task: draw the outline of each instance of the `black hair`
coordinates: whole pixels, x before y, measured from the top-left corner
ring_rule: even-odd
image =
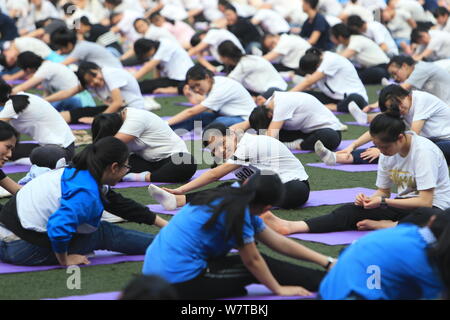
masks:
[[[278,36],[270,33],[266,33],[264,34],[263,35],[261,39],[261,43],[263,50],[264,53],[267,53],[269,50],[269,48],[265,46],[265,42],[267,39],[268,38]]]
[[[190,205],[208,205],[212,210],[212,217],[203,225],[203,229],[207,230],[213,228],[221,215],[226,213],[225,222],[225,238],[229,239],[233,237],[236,241],[238,246],[243,246],[243,227],[245,216],[245,211],[247,207],[257,206],[262,207],[268,205],[277,205],[284,196],[284,186],[278,175],[272,172],[268,173],[264,172],[255,174],[246,181],[240,188],[234,187],[226,187],[216,188],[200,193],[191,201]]]
[[[397,108],[397,110],[385,112],[378,115],[374,118],[370,125],[370,134],[373,138],[375,136],[385,143],[392,143],[397,141],[400,134],[405,134],[406,126],[404,122],[401,118],[399,113]]]
[[[18,114],[22,112],[29,104],[29,96],[25,95],[11,95],[12,89],[10,85],[6,83],[3,79],[0,79],[0,105],[4,105],[8,100],[11,100],[13,107],[14,111]]]
[[[7,62],[6,57],[3,52],[1,53],[0,54],[0,65],[4,67],[9,68],[13,66],[9,66]]]
[[[77,41],[77,37],[74,31],[69,30],[66,28],[60,28],[51,34],[51,45],[57,48],[66,47],[70,44],[76,45]]]
[[[20,135],[18,131],[7,122],[3,121],[0,120],[0,141],[5,141],[10,139],[13,137],[15,137],[18,142]]]
[[[75,11],[75,10],[72,9],[77,7],[71,2],[66,2],[62,7],[63,12],[67,15],[72,16]]]
[[[418,28],[414,28],[411,33],[411,43],[417,43],[418,45],[420,38],[421,40],[422,34],[423,32],[428,33],[429,29],[430,28],[424,27],[416,27]]]
[[[218,48],[218,52],[220,56],[229,58],[229,59],[233,60],[234,63],[238,63],[243,56],[245,55],[232,41],[228,40],[226,40],[220,44]]]
[[[129,151],[127,145],[119,139],[110,136],[98,140],[92,144],[87,145],[82,151],[76,154],[72,160],[71,166],[77,170],[70,179],[74,178],[80,170],[88,170],[99,186],[100,189],[101,185],[101,179],[106,168],[113,163],[117,163],[121,165],[125,164],[129,155]]]
[[[117,6],[121,4],[122,2],[122,0],[104,0],[106,4],[107,3],[108,3],[114,6]]]
[[[84,88],[88,87],[86,82],[85,77],[87,75],[95,76],[97,74],[93,71],[96,71],[102,69],[95,63],[87,61],[82,61],[79,65],[78,69],[76,73],[78,79],[82,87]]]
[[[393,108],[395,113],[398,108],[398,99],[401,98],[408,96],[410,93],[410,91],[403,88],[402,86],[394,84],[385,87],[380,91],[379,95],[379,99],[378,101],[379,107],[382,112],[387,112],[389,108],[390,111]],[[391,102],[391,106],[388,108],[385,104],[389,101]]]
[[[92,26],[92,25],[88,17],[86,16],[82,16],[79,21],[80,21],[81,24],[88,26]]]
[[[439,6],[441,7],[437,7],[434,11],[433,14],[435,18],[437,18],[441,16],[450,15],[450,14],[447,8],[445,7]]]
[[[175,23],[175,21],[169,18],[165,17],[164,18],[161,14],[161,10],[157,11],[151,14],[148,18],[149,21],[153,23],[153,20],[156,18],[161,17],[165,19],[165,21],[166,21],[172,24],[173,26]]]
[[[204,80],[208,78],[212,78],[214,77],[214,73],[206,68],[199,64],[195,64],[194,66],[189,69],[186,75],[186,82],[190,80]]]
[[[393,57],[392,57],[388,64],[388,67],[393,64],[400,68],[403,64],[406,64],[410,66],[415,65],[417,62],[410,56],[402,55],[398,55]]]
[[[265,106],[260,106],[254,108],[249,117],[249,121],[250,125],[251,128],[257,131],[267,129],[269,126],[272,120],[269,116],[269,112],[270,110]]]
[[[351,33],[354,34],[360,34],[360,30],[364,25],[366,22],[358,15],[350,15],[347,19],[347,25],[350,30]]]
[[[178,299],[178,295],[174,287],[168,282],[162,278],[158,276],[154,275],[138,275],[133,278],[127,285],[121,293],[120,300],[174,300]]]
[[[44,60],[41,57],[30,51],[26,51],[19,54],[17,60],[17,66],[21,69],[23,70],[28,69],[32,69],[36,70],[40,67]]]
[[[198,45],[201,41],[201,36],[207,33],[207,31],[203,30],[204,31],[200,31],[193,35],[190,41],[191,46],[194,47]]]
[[[148,24],[150,24],[150,21],[144,18],[138,18],[134,20],[133,25],[134,27],[138,21],[142,21]]]
[[[330,31],[333,36],[337,39],[340,36],[346,39],[350,38],[351,34],[350,30],[347,25],[344,24],[344,23],[340,23],[333,26]]]
[[[156,50],[159,48],[160,42],[151,40],[144,38],[142,38],[137,40],[134,44],[134,51],[136,55],[139,59],[143,59],[146,54],[152,49]]]
[[[305,75],[314,73],[320,65],[321,59],[323,53],[320,49],[313,47],[309,48],[301,58],[299,64],[299,69],[298,71],[300,75],[305,76]]]
[[[95,116],[94,120],[92,124],[92,137],[94,142],[102,138],[109,136],[114,136],[120,129],[123,124],[123,121],[120,113],[111,113],[107,114],[103,113]]]
[[[302,0],[306,3],[308,3],[308,4],[312,9],[316,9],[318,5],[319,1],[320,0]]]
[[[211,137],[216,136],[225,137],[227,134],[227,127],[223,124],[219,122],[214,122],[204,128],[202,135],[202,139],[203,145],[205,148],[209,145],[209,141]]]
[[[237,14],[237,10],[235,6],[229,2],[228,1],[220,0],[219,1],[219,5],[222,5],[224,7],[224,11],[226,10],[230,10]]]

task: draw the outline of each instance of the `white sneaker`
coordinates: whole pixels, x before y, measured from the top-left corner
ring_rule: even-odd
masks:
[[[11,197],[12,195],[12,194],[2,187],[0,187],[0,198],[2,198]]]
[[[102,216],[101,221],[105,221],[111,223],[117,223],[126,221],[126,220],[122,218],[112,214],[104,210]]]
[[[150,184],[148,188],[148,191],[151,197],[153,197],[157,202],[163,206],[165,210],[175,210],[177,207],[176,196],[152,184]]]
[[[358,124],[362,124],[361,125],[369,123],[368,122],[368,114],[362,111],[357,104],[353,101],[349,103],[348,107],[350,114],[354,117]]]
[[[158,110],[161,109],[161,106],[153,97],[149,96],[144,96],[144,109],[148,111]]]
[[[283,144],[291,150],[301,150],[301,143],[305,140],[301,139],[299,139],[289,142],[284,142]]]
[[[333,166],[336,165],[336,154],[330,150],[326,148],[320,140],[319,140],[315,143],[314,148],[315,152],[321,159],[325,164],[329,166]]]
[[[341,123],[340,126],[339,131],[347,131],[348,130],[348,126],[344,124]]]

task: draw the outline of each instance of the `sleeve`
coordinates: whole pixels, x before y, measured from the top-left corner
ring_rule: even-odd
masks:
[[[442,48],[444,43],[442,38],[440,37],[434,37],[433,39],[432,37],[427,47],[427,49],[429,49],[433,51],[434,52],[439,52]]]
[[[422,89],[424,86],[429,77],[427,69],[425,64],[417,63],[414,69],[414,70],[405,82],[409,84],[418,89]]]
[[[205,100],[201,102],[201,106],[202,105],[212,110],[217,112],[218,111],[222,108],[227,99],[224,95],[224,93],[219,90],[218,89],[216,85],[214,89],[213,89]]]
[[[392,181],[390,177],[389,171],[384,160],[385,160],[385,157],[381,154],[380,157],[377,172],[376,186],[381,189],[390,189],[392,186]]]
[[[416,182],[417,189],[418,191],[431,189],[436,187],[439,175],[439,167],[438,154],[430,150],[426,150],[425,152],[421,152],[418,150],[420,153],[420,157],[414,157],[413,161],[414,167],[414,175]],[[418,153],[416,150],[416,156]]]
[[[332,63],[331,59],[324,59],[318,68],[317,71],[321,72],[328,76],[333,76],[338,72],[339,68],[339,64],[337,63]]]
[[[204,42],[210,45],[214,45],[217,41],[217,30],[213,30],[215,29],[208,31],[205,37],[202,42]]]
[[[326,20],[322,15],[318,15],[316,19],[315,20],[313,27],[313,31],[318,31],[322,33],[324,33],[326,32],[328,28],[328,24]]]
[[[156,218],[156,214],[152,212],[149,208],[133,200],[124,197],[120,194],[108,188],[106,192],[104,206],[105,210],[128,221],[139,223],[143,223],[149,225],[153,225]]]
[[[281,102],[277,99],[279,101],[276,101],[272,119],[272,121],[283,121],[287,120],[291,118],[294,112],[294,108],[292,108],[290,103],[288,102],[290,101],[281,101]]]
[[[123,87],[127,85],[127,80],[126,78],[121,76],[120,74],[113,71],[102,69],[105,81],[109,90],[110,91]]]
[[[248,244],[254,242],[255,242],[254,236],[259,233],[263,231],[266,227],[263,221],[260,217],[256,216],[250,214],[248,207],[246,210],[244,223],[243,228],[243,238],[244,244]]]
[[[248,74],[244,72],[244,68],[242,63],[239,63],[228,76],[228,78],[235,80],[238,82],[242,83],[245,78],[247,75]]]
[[[14,110],[13,106],[11,101],[9,99],[5,105],[3,109],[3,110],[0,111],[0,118],[5,119],[17,119],[19,116]]]
[[[419,108],[416,107],[414,113],[413,120],[411,121],[428,120],[433,114],[433,110],[436,105],[436,103],[432,101],[429,101],[432,99],[426,99],[428,100],[427,102],[422,104],[418,104]]]
[[[167,44],[167,43],[162,42],[161,41],[160,46],[155,54],[152,58],[152,60],[158,60],[166,62],[169,62],[172,58],[175,49]]]
[[[62,195],[60,208],[50,216],[47,225],[47,231],[53,251],[57,253],[63,253],[68,251],[69,244],[73,236],[77,231],[78,226],[88,222],[90,217],[97,215],[103,211],[103,206],[99,199],[93,195],[92,191],[87,189],[76,189]]]
[[[287,55],[290,51],[291,49],[289,40],[287,37],[281,36],[279,41],[278,43],[273,50],[275,52],[283,55]]]
[[[85,60],[86,57],[87,59],[87,49],[83,42],[78,42],[80,43],[76,44],[73,50],[68,57],[71,58],[73,58],[79,60]]]
[[[363,47],[363,43],[359,37],[353,36],[352,36],[350,40],[350,42],[347,48],[348,49],[354,50],[354,51],[358,52],[358,53],[362,51]]]
[[[145,119],[140,119],[136,117],[130,117],[130,114],[128,114],[126,119],[123,124],[119,130],[119,133],[127,134],[138,138],[142,136],[145,131],[147,127],[148,123],[146,123]]]
[[[241,140],[238,147],[237,148],[232,157],[229,158],[226,162],[226,163],[244,166],[246,166],[250,164],[252,159],[251,158],[250,149],[249,151],[248,143],[246,143]]]
[[[44,65],[41,65],[35,73],[33,77],[40,78],[48,80],[50,71],[49,68]]]

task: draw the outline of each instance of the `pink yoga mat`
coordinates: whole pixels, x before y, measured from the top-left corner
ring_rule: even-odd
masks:
[[[306,241],[322,243],[328,245],[345,245],[350,244],[372,231],[343,231],[341,232],[319,233],[301,233],[288,235],[288,237]]]
[[[27,172],[30,170],[31,166],[29,165],[22,165],[6,164],[2,169],[5,174],[20,173]]]
[[[329,166],[323,163],[308,163],[307,166],[315,167],[334,170],[340,171],[351,172],[366,172],[377,171],[378,165],[376,164],[338,164],[335,166]]]
[[[97,250],[99,251],[95,251],[96,256],[92,258],[88,258],[91,264],[87,265],[80,265],[81,267],[101,265],[112,264],[124,262],[144,261],[144,255],[124,255],[120,253],[102,250]],[[17,273],[30,272],[43,271],[64,268],[64,267],[58,265],[48,266],[18,266],[0,262],[0,274]]]

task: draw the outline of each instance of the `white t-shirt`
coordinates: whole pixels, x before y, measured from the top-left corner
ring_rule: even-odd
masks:
[[[75,46],[69,57],[77,59],[79,61],[83,60],[96,63],[99,67],[105,67],[122,68],[122,65],[119,59],[118,59],[108,50],[104,47],[96,43],[91,42],[87,41],[78,41]]]
[[[30,51],[34,53],[44,59],[46,59],[52,52],[51,48],[44,42],[41,40],[35,38],[29,37],[21,37],[16,39],[15,38],[14,43],[16,47],[20,53],[27,51]]]
[[[79,83],[78,79],[74,72],[70,70],[67,66],[57,63],[50,61],[44,61],[39,68],[38,68],[33,77],[44,79],[42,84],[47,92],[52,93],[63,90],[67,90],[76,87]]]
[[[409,25],[407,20],[412,19],[411,14],[407,11],[400,9],[396,9],[395,11],[395,15],[392,20],[388,22],[387,26],[388,28],[391,32],[394,39],[410,39],[410,36],[412,31],[412,27]]]
[[[433,51],[432,58],[433,60],[446,59],[450,58],[450,33],[445,31],[437,30],[430,30],[429,33],[431,38],[429,43],[426,48]]]
[[[0,118],[4,118],[11,119],[10,123],[16,130],[23,134],[29,135],[32,139],[36,141],[41,145],[56,145],[65,148],[74,142],[75,138],[70,128],[55,108],[45,100],[35,95],[22,92],[18,94],[29,96],[29,104],[21,113],[17,114],[15,111],[11,100],[7,101],[3,109],[0,113]]]
[[[399,52],[396,43],[387,29],[384,25],[376,21],[372,21],[367,23],[367,31],[363,34],[372,40],[377,44],[380,45],[384,42],[388,47],[388,55],[398,55]]]
[[[398,188],[398,197],[402,198],[409,197],[418,197],[419,191],[434,188],[433,205],[444,210],[450,207],[450,184],[448,167],[444,156],[441,150],[431,141],[412,132],[407,132],[413,136],[409,153],[405,158],[398,154],[391,156],[380,155],[378,167],[376,186],[381,189],[389,189],[395,184]]]
[[[318,10],[321,14],[334,16],[336,17],[340,15],[343,9],[343,8],[341,4],[338,0],[319,0],[318,6]]]
[[[271,88],[277,88],[282,90],[286,90],[288,86],[287,84],[271,63],[262,57],[251,55],[246,55],[241,58],[239,62],[228,76],[228,77],[241,83],[246,88],[251,91],[258,93],[263,93]]]
[[[182,0],[163,0],[161,1],[164,5],[163,9],[161,9],[161,15],[167,18],[171,19],[175,21],[182,20],[188,18],[188,15],[183,4]]]
[[[418,1],[414,0],[401,0],[396,4],[396,8],[401,9],[407,11],[416,22],[423,22],[430,21],[430,20],[427,16],[423,7]]]
[[[248,91],[238,82],[232,79],[226,77],[216,76],[214,79],[213,87],[205,100],[200,103],[202,105],[225,116],[239,116],[246,120],[250,117],[249,116],[255,107],[255,103]]]
[[[354,93],[360,94],[367,102],[368,100],[367,92],[357,73],[356,69],[350,61],[344,57],[335,53],[327,51],[323,53],[323,58],[321,63],[317,70],[318,71],[324,73],[326,77],[318,81],[317,85],[322,92],[333,99],[342,100],[348,95]]]
[[[131,108],[144,109],[144,100],[137,81],[127,70],[117,68],[104,67],[101,70],[106,85],[101,88],[89,88],[89,91],[97,96],[106,103],[111,103],[111,92],[115,89],[120,89],[122,97],[124,101],[124,105]]]
[[[227,40],[232,41],[245,55],[245,51],[237,37],[229,31],[225,29],[212,29],[207,32],[202,42],[209,44],[209,49],[212,55],[218,62],[222,62],[220,56],[218,52],[218,48],[220,44]]]
[[[282,55],[282,57],[280,61],[283,65],[296,70],[299,66],[300,59],[311,46],[306,40],[296,35],[283,34],[281,35],[278,43],[273,50],[275,52]]]
[[[139,18],[143,17],[142,13],[140,13],[134,10],[126,10],[122,12],[123,15],[121,20],[117,23],[117,27],[118,27],[120,31],[127,39],[128,40],[133,42],[140,38],[140,36],[134,28],[134,21]]]
[[[347,16],[353,15],[357,15],[367,22],[375,20],[374,19],[374,17],[371,11],[370,11],[366,8],[358,4],[353,4],[349,2],[348,2],[346,6],[342,12],[342,14],[344,14]]]
[[[425,123],[420,134],[422,136],[429,138],[434,138],[450,140],[450,106],[435,96],[426,92],[414,90],[412,93],[412,104],[408,114],[404,118],[405,121],[410,127],[414,121],[425,120]]]
[[[384,64],[389,62],[389,58],[379,46],[375,42],[364,36],[360,35],[351,35],[349,44],[345,49],[350,49],[355,51],[356,53],[351,59],[361,66],[366,68],[375,66],[380,64]]]
[[[190,57],[186,51],[176,42],[165,39],[161,39],[159,47],[156,52],[152,58],[152,60],[160,60],[160,66],[161,76],[169,78],[175,80],[184,81],[186,78],[187,71],[194,65]]]
[[[147,161],[158,161],[167,158],[176,153],[188,153],[186,145],[182,139],[171,129],[169,125],[158,116],[151,112],[144,110],[140,110],[132,108],[126,108],[126,117],[123,124],[118,132],[136,137],[132,142],[126,143],[130,151],[140,156]]]
[[[161,41],[162,39],[166,39],[171,40],[175,42],[177,42],[177,40],[174,35],[164,28],[156,26],[157,25],[150,24],[148,29],[145,34],[144,37],[150,40],[157,41]]]
[[[280,14],[273,10],[267,9],[262,9],[257,11],[253,18],[261,22],[262,27],[267,33],[274,34],[288,33],[290,31],[290,27],[288,23]]]
[[[275,92],[273,97],[274,101],[274,108],[272,121],[284,121],[282,129],[300,131],[307,134],[316,130],[328,128],[338,131],[342,126],[338,118],[324,105],[316,98],[308,93],[300,92]]]
[[[246,132],[237,144],[237,148],[232,157],[226,161],[226,163],[239,165],[243,166],[234,172],[236,177],[241,180],[244,180],[251,176],[258,171],[269,171],[277,173],[283,183],[295,180],[305,181],[309,178],[302,164],[282,142],[272,137],[265,135],[253,135]]]

